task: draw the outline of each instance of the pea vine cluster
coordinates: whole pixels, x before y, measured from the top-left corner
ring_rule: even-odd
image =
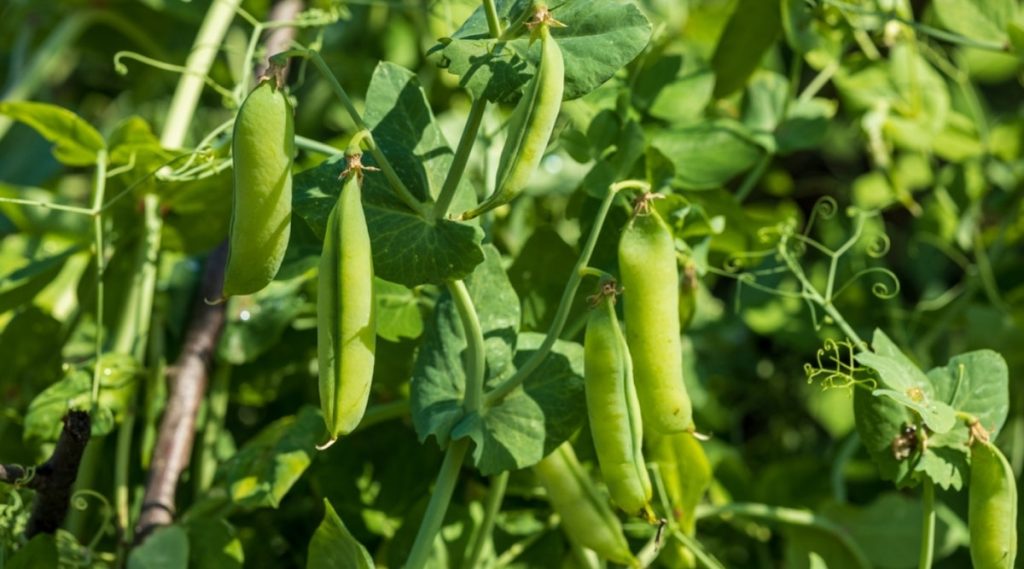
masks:
[[[0,347],[22,329],[52,325],[61,361],[51,383],[24,402],[23,435],[52,457],[33,467],[0,464],[0,477],[15,489],[0,495],[1,567],[9,550],[13,566],[154,567],[240,567],[245,557],[232,519],[291,508],[299,487],[325,515],[303,544],[306,567],[538,567],[528,551],[544,546],[581,567],[725,567],[719,556],[755,561],[704,532],[705,524],[726,526],[764,545],[771,530],[783,535],[791,567],[927,567],[952,552],[936,538],[940,530],[980,568],[1010,568],[1016,563],[1018,498],[1014,466],[995,442],[1009,422],[1011,366],[993,349],[958,350],[944,365],[925,366],[909,340],[869,321],[878,305],[899,301],[903,283],[884,260],[894,247],[885,226],[894,215],[924,218],[943,234],[935,248],[972,270],[963,286],[900,318],[910,320],[980,290],[1002,304],[989,253],[1020,230],[1010,219],[993,234],[982,218],[986,175],[1012,197],[1020,164],[988,149],[997,133],[965,126],[984,115],[976,91],[938,45],[1000,53],[1022,52],[1024,33],[1013,2],[936,1],[924,23],[906,1],[737,0],[722,3],[603,0],[461,2],[465,19],[425,51],[430,62],[468,103],[460,132],[420,73],[388,60],[373,67],[364,97],[350,97],[348,72],[324,46],[329,29],[346,25],[355,7],[316,5],[278,20],[260,21],[234,0],[213,0],[183,67],[126,50],[114,55],[114,70],[130,76],[136,63],[181,75],[159,137],[142,117],[129,118],[105,134],[68,109],[15,97],[0,102],[0,114],[38,131],[62,166],[90,170],[86,207],[39,191],[0,196],[2,214],[28,226],[29,210],[65,225],[46,251],[0,279]],[[721,438],[747,436],[741,421],[725,426],[707,385],[738,364],[726,348],[712,356],[694,335],[716,336],[728,349],[746,334],[708,314],[725,311],[708,291],[730,288],[744,324],[783,337],[808,311],[815,358],[802,369],[808,385],[845,397],[853,422],[836,454],[831,480],[838,496],[829,513],[779,506],[770,498],[744,493],[745,473]],[[767,196],[793,194],[794,179],[780,164],[827,143],[839,106],[825,91],[834,88],[854,120],[870,169],[845,197],[794,195],[773,209],[747,201],[758,188]],[[909,564],[870,544],[871,516],[893,504],[915,514]],[[857,511],[847,501],[844,468],[862,447],[881,477],[901,490]],[[241,402],[236,428],[251,429],[247,407],[270,407],[290,388],[306,398],[235,449],[228,404]],[[359,454],[391,443],[366,440],[393,423],[419,443],[409,461],[359,462]],[[330,96],[343,135],[328,141],[304,137],[303,107]],[[88,488],[110,434],[112,498]],[[242,54],[229,89],[213,67],[217,50],[230,45]],[[966,490],[966,536],[955,542],[957,517],[942,500]],[[413,489],[429,477],[429,498],[402,496],[401,483],[380,487],[386,469]],[[173,318],[199,280],[199,296],[189,331]],[[200,119],[196,113],[204,88],[219,95],[224,107]],[[302,30],[302,38],[260,48],[267,32]],[[228,34],[236,18],[250,28],[242,41]],[[194,259],[211,251],[204,277],[197,276]],[[943,217],[959,200],[970,202],[960,218]],[[260,377],[232,391],[231,374]],[[773,377],[773,363],[761,360],[758,376]],[[918,203],[929,184],[939,198]],[[70,491],[79,469],[86,489]],[[87,518],[100,528],[83,538]],[[21,491],[38,493],[33,510]],[[998,202],[1020,210],[1017,197]]]

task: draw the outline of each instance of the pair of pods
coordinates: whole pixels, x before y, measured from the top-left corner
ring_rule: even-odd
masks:
[[[320,264],[318,291],[318,355],[321,404],[331,441],[353,431],[363,416],[368,400],[375,359],[375,307],[372,258],[368,229],[361,202],[360,171],[357,167],[346,181],[329,218]],[[233,203],[223,297],[251,294],[263,289],[276,276],[287,249],[290,230],[292,191],[291,170],[295,153],[293,111],[283,91],[270,79],[264,79],[245,99],[236,118],[232,145],[234,178]]]

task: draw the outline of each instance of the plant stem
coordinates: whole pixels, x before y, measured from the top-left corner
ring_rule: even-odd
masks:
[[[922,507],[923,511],[922,526],[922,539],[920,544],[919,565],[919,569],[930,569],[933,563],[936,519],[935,500],[935,493],[934,484],[931,479],[925,477],[922,483]]]
[[[467,119],[464,129],[447,175],[440,192],[438,199],[433,208],[433,219],[441,219],[447,214],[465,170],[480,127],[486,106],[486,99],[480,98],[473,101]]]
[[[366,411],[363,418],[359,424],[356,430],[363,430],[381,423],[407,415],[410,411],[410,403],[408,399],[403,399],[390,402],[372,405]]]
[[[489,31],[493,38],[500,38],[502,31],[501,23],[497,13],[496,6],[494,0],[483,0],[482,3],[486,14]]]
[[[483,387],[486,371],[485,347],[482,329],[473,302],[472,298],[463,280],[448,281],[447,286],[453,298],[462,323],[467,344],[465,365],[466,371],[466,390],[464,402],[464,408],[467,413],[472,413],[480,410],[483,397]]]
[[[570,312],[573,300],[583,277],[583,271],[588,265],[608,213],[619,190],[630,188],[649,188],[645,183],[633,181],[627,181],[614,184],[610,187],[602,202],[581,255],[576,263],[565,288],[553,321],[542,344],[524,364],[509,378],[486,394],[484,402],[486,408],[495,405],[525,381],[525,380],[545,359],[556,341],[560,336]]]
[[[371,135],[366,138],[370,152],[388,180],[392,188],[407,207],[426,219],[431,219],[429,207],[418,200],[409,190],[398,176],[394,169]],[[313,50],[295,50],[284,53],[291,55],[300,55],[310,59],[321,73],[345,108],[350,117],[359,130],[371,131],[368,127],[341,85],[319,53]]]
[[[469,438],[452,441],[448,447],[432,494],[423,520],[420,526],[405,566],[406,569],[420,569],[425,566],[437,536],[442,526],[445,514],[451,500],[462,464],[471,443]]]
[[[216,451],[217,444],[223,430],[229,399],[229,393],[232,365],[222,363],[216,367],[212,377],[211,385],[207,395],[205,421],[203,428],[203,436],[200,442],[197,478],[195,486],[195,500],[198,501],[212,485],[218,462]]]
[[[332,146],[319,142],[319,141],[298,135],[295,135],[295,143],[298,148],[323,154],[330,157],[344,155],[343,151],[337,149]]]
[[[103,350],[104,274],[106,265],[103,230],[103,217],[100,210],[104,199],[106,179],[107,157],[107,150],[100,150],[97,154],[97,158],[92,206],[93,213],[94,244],[96,251],[96,308],[95,357],[94,372],[91,393],[91,406],[95,409],[98,404],[101,372],[99,362]]]
[[[868,568],[872,566],[860,548],[842,528],[830,520],[808,511],[751,503],[732,503],[719,506],[705,507],[698,507],[696,515],[698,519],[714,517],[723,517],[731,515],[764,520],[772,522],[797,526],[816,528],[832,535],[846,548],[856,562],[857,567]]]
[[[488,494],[484,517],[475,534],[469,554],[463,561],[462,566],[467,567],[477,567],[485,544],[488,538],[492,534],[495,523],[503,501],[509,476],[509,471],[505,471],[497,475],[491,477],[491,486]]]
[[[183,145],[204,85],[204,79],[207,75],[218,52],[223,39],[239,5],[241,0],[214,0],[208,11],[192,46],[192,50],[185,63],[186,71],[179,80],[167,114],[168,120],[161,135],[161,145],[166,148],[178,148]]]
[[[707,569],[724,569],[724,565],[712,555],[704,550],[700,543],[693,537],[688,535],[681,531],[676,531],[671,534],[670,539],[677,539],[683,543],[701,565]]]

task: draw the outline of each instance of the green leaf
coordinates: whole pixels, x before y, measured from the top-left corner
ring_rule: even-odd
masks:
[[[740,0],[721,36],[711,61],[711,65],[716,77],[714,93],[718,97],[723,97],[741,88],[759,64],[782,30],[780,3],[776,1],[754,0]]]
[[[53,535],[44,533],[35,536],[19,549],[14,554],[4,565],[5,569],[31,569],[47,567],[58,567],[58,552],[56,543]]]
[[[854,406],[856,427],[866,449],[879,469],[882,479],[893,481],[899,487],[910,487],[913,481],[911,477],[914,465],[911,459],[896,459],[893,450],[893,443],[900,436],[905,425],[914,424],[914,420],[908,409],[888,398],[876,397],[863,389],[854,389]]]
[[[922,504],[918,498],[888,492],[880,495],[866,507],[849,504],[828,504],[821,513],[842,527],[862,549],[873,566],[882,569],[911,569],[918,566],[918,548],[907,545],[921,543]],[[938,503],[935,545],[935,561],[940,560],[950,555],[959,547],[967,545],[968,537],[966,525],[945,505]]]
[[[153,133],[149,124],[142,118],[138,116],[130,116],[119,123],[108,139],[110,149],[110,163],[115,164],[127,164],[135,160],[136,164],[148,164],[155,161],[162,162],[169,160],[174,154],[163,149],[158,137]],[[142,170],[149,170],[144,166]]]
[[[783,528],[783,532],[786,537],[785,551],[786,563],[784,569],[869,569],[869,566],[860,561],[865,558],[863,551],[851,551],[850,545],[836,538],[833,533],[811,526],[802,526],[790,525]]]
[[[372,558],[367,551],[352,535],[332,506],[329,500],[324,498],[325,514],[323,520],[315,532],[309,544],[306,569],[373,569],[375,565]]]
[[[979,350],[954,356],[945,367],[934,368],[928,372],[928,377],[936,387],[936,397],[946,402],[957,411],[971,414],[979,419],[983,427],[990,431],[993,439],[998,435],[1006,420],[1009,409],[1009,373],[1006,361],[1000,354],[991,350]]]
[[[265,507],[276,508],[282,499],[303,474],[311,462],[315,446],[324,436],[323,420],[318,410],[305,405],[296,415],[282,418],[272,423],[250,440],[233,456],[218,468],[216,480],[227,488],[231,500],[238,508],[249,509]]]
[[[218,346],[218,356],[229,363],[237,365],[253,361],[275,345],[292,322],[308,302],[302,295],[301,290],[308,277],[303,276],[286,281],[273,281],[265,288],[253,295],[243,296],[235,296],[228,300],[226,312],[227,319]]]
[[[434,434],[442,448],[448,445],[452,429],[463,416],[462,400],[464,396],[466,378],[462,355],[467,347],[463,326],[451,295],[446,291],[435,306],[433,325],[428,328],[416,361],[413,377],[411,399],[414,425],[421,441]],[[491,244],[484,247],[485,259],[466,281],[484,335],[488,377],[500,376],[510,365],[520,323],[519,301],[501,263],[501,256]]]
[[[55,255],[31,261],[24,265],[0,277],[0,314],[21,306],[28,302],[57,276],[69,258],[80,250],[80,246],[72,246]]]
[[[189,557],[189,540],[186,531],[178,525],[172,525],[158,529],[140,545],[132,549],[128,557],[127,569],[187,569]]]
[[[651,34],[651,24],[633,0],[568,0],[563,3],[552,3],[553,15],[568,27],[552,29],[552,34],[563,54],[565,65],[564,99],[568,100],[580,97],[596,89],[637,56],[648,44]],[[518,99],[520,90],[534,74],[540,57],[539,42],[530,47],[528,34],[500,44],[491,38],[483,10],[480,6],[447,43],[441,52],[448,71],[460,77],[460,85],[468,90],[474,98],[482,97],[495,102],[511,102]],[[513,20],[532,4],[527,0],[508,0],[498,3],[498,17]]]
[[[785,118],[775,131],[775,139],[779,154],[786,155],[794,152],[811,150],[820,147],[825,138],[828,128],[835,116],[838,107],[834,100],[821,98],[815,98],[805,101],[801,100],[795,101],[790,105]]]
[[[405,286],[378,278],[374,282],[376,300],[377,316],[376,329],[378,336],[392,342],[397,342],[404,338],[411,339],[419,338],[423,331],[423,318],[420,309],[420,301],[416,293]]]
[[[938,19],[947,30],[971,38],[988,41],[1006,42],[1007,38],[1007,27],[1014,17],[1016,10],[1016,2],[1012,0],[987,0],[980,2],[973,0],[933,0],[932,6]]]
[[[241,569],[244,565],[244,553],[242,544],[233,526],[224,519],[218,518],[201,518],[187,520],[184,527],[187,531],[189,547],[189,569]]]
[[[764,152],[754,140],[751,133],[741,124],[729,119],[716,119],[689,126],[660,132],[654,135],[651,145],[671,160],[675,170],[674,182],[684,189],[703,190],[717,188],[739,174],[750,168],[760,159]]]
[[[522,386],[514,391],[499,404],[482,414],[465,417],[452,431],[452,439],[471,437],[475,443],[473,453],[474,462],[484,476],[534,465],[577,432],[582,425],[586,414],[583,389],[583,350],[580,344],[558,340],[541,365],[526,379]],[[525,363],[541,345],[545,336],[538,333],[524,333],[519,336],[515,361],[517,367]]]
[[[856,357],[858,362],[873,369],[878,373],[883,388],[874,390],[874,396],[885,396],[917,412],[929,428],[936,433],[946,433],[957,423],[954,409],[936,397],[936,391],[930,379],[880,330],[876,329],[872,343],[873,352],[860,352]]]
[[[26,440],[56,441],[62,429],[62,419],[69,409],[90,410],[93,369],[83,369],[74,369],[66,374],[64,378],[41,392],[30,404],[25,416],[24,435]],[[99,362],[100,372],[99,410],[93,414],[91,431],[93,436],[101,436],[109,433],[120,420],[133,399],[141,368],[131,356],[125,354],[107,353],[102,355]]]
[[[369,172],[364,180],[363,203],[371,238],[375,274],[381,278],[411,287],[423,284],[440,284],[447,280],[464,278],[484,259],[481,249],[482,231],[478,226],[444,219],[430,222],[411,211],[397,198],[381,173]],[[440,188],[451,164],[453,154],[435,122],[422,90],[411,72],[391,64],[381,63],[376,69],[366,98],[367,106],[364,118],[372,130],[374,138],[410,191],[420,199],[427,200]],[[294,179],[293,201],[294,213],[304,219],[319,239],[323,238],[328,217],[340,191],[339,175],[345,168],[344,162],[335,160],[298,174]],[[471,206],[475,197],[468,183],[462,182],[452,209]],[[366,165],[373,165],[372,157],[367,153],[363,158]],[[415,147],[406,146],[408,141],[415,141]]]
[[[656,118],[673,123],[688,122],[700,117],[711,100],[715,82],[715,76],[708,64],[693,52],[689,51],[678,55],[668,55],[658,58],[650,65],[642,69],[639,73],[631,93],[634,106]]]
[[[570,277],[578,254],[552,227],[541,226],[534,231],[521,249],[508,271],[509,279],[522,303],[522,329],[533,331],[548,329],[553,320],[567,281]],[[586,309],[583,305],[575,306],[574,314],[578,316]],[[568,319],[573,322],[573,313]]]
[[[824,3],[810,3],[805,0],[782,0],[781,7],[782,25],[787,41],[792,48],[805,56],[806,60],[816,69],[820,69],[837,60],[842,51],[844,33],[841,27],[842,15],[835,9],[828,6]]]
[[[0,114],[4,114],[31,127],[47,140],[55,144],[53,154],[63,164],[71,166],[89,166],[96,163],[98,152],[106,148],[102,135],[88,123],[70,110],[52,104],[21,101],[0,101]]]

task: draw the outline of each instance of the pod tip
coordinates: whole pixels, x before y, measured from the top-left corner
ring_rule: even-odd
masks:
[[[322,451],[326,450],[332,446],[338,441],[337,437],[333,437],[327,441],[322,444],[314,446],[318,451]]]

